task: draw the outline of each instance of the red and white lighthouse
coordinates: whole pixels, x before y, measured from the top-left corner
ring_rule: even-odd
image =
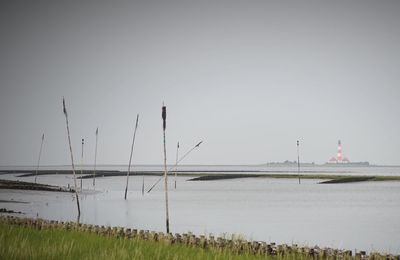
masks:
[[[337,162],[340,163],[342,162],[342,149],[341,142],[342,141],[338,140],[338,149],[337,158]]]
[[[342,152],[342,147],[341,142],[342,141],[338,140],[337,157],[333,157],[327,162],[330,164],[346,164],[351,162],[345,157],[343,157]]]

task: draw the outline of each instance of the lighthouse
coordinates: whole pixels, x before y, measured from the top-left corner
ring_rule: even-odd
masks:
[[[337,157],[337,161],[338,163],[342,163],[342,149],[341,142],[342,141],[338,140],[338,148]]]
[[[343,157],[342,152],[342,147],[341,142],[342,141],[338,140],[337,155],[336,157],[332,157],[328,162],[328,164],[347,164],[351,162],[345,157]]]

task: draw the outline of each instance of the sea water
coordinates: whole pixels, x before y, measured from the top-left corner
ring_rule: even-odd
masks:
[[[400,254],[400,181],[346,183],[344,184],[318,184],[321,180],[301,180],[301,184],[295,179],[250,178],[210,181],[188,181],[189,177],[177,177],[177,189],[174,188],[175,177],[169,177],[169,202],[170,230],[174,233],[192,232],[199,235],[208,234],[229,236],[233,234],[251,240],[313,246],[317,245],[321,247],[327,246],[337,248],[387,252]],[[81,206],[81,222],[100,225],[119,226],[146,230],[165,231],[165,213],[164,182],[162,181],[149,193],[145,192],[160,177],[154,176],[144,177],[146,190],[142,196],[142,176],[133,176],[129,180],[128,200],[124,200],[126,177],[113,177],[97,178],[95,190],[92,184],[92,179],[83,179],[83,190],[80,194]],[[0,207],[23,212],[25,217],[42,218],[67,221],[75,221],[77,216],[76,202],[72,193],[8,190],[0,190],[0,200],[27,202],[23,203],[0,202]],[[72,175],[48,175],[39,177],[37,182],[64,186],[73,185]],[[21,178],[14,174],[5,174],[0,177],[6,179],[32,181],[34,177]],[[395,169],[386,173],[399,174]]]

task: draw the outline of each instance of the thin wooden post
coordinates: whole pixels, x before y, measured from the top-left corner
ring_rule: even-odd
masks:
[[[165,134],[166,128],[166,106],[163,105],[162,108],[163,129],[163,136],[164,156],[164,173],[165,183],[165,193],[166,213],[166,232],[169,233],[169,221],[168,202],[168,178],[166,158],[166,138]]]
[[[82,143],[81,150],[81,172],[80,185],[80,189],[82,193],[83,180],[82,175],[83,177],[83,162],[84,146],[84,139],[82,139],[81,145]]]
[[[144,175],[143,173],[142,180],[142,196],[144,196]]]
[[[43,145],[44,141],[44,134],[43,132],[42,136],[40,149],[39,154],[37,165],[36,169],[35,178],[35,184],[37,180],[37,176],[39,167],[40,161],[42,150]]]
[[[177,144],[176,157],[175,172],[175,190],[177,186],[177,175],[178,159],[178,155],[179,145],[179,141]]]
[[[136,133],[138,125],[139,114],[137,114],[136,122],[134,132],[132,143],[131,149],[129,162],[127,174],[126,186],[124,198],[126,201],[127,197],[127,192],[128,188],[129,176],[131,164],[132,157],[133,151],[135,140]]]
[[[298,161],[297,159],[298,169],[298,178],[299,184],[301,183],[300,176],[300,168],[299,153],[299,142],[297,139],[297,155],[298,159],[297,157]]]
[[[66,124],[68,139],[70,152],[72,168],[74,181],[74,186],[77,204],[78,212],[78,223],[79,221],[80,213],[79,196],[78,198],[77,187],[76,178],[74,162],[72,148],[70,136],[69,126],[67,110],[66,109],[65,100],[63,96],[63,110],[66,120]]]
[[[98,136],[98,126],[96,129],[95,135],[96,134],[95,152],[95,160],[94,165],[93,180],[93,187],[95,188],[96,171],[97,157],[97,152]]]

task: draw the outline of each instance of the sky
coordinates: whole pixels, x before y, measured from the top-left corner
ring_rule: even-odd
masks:
[[[136,114],[140,116],[132,160],[134,164],[163,164],[163,149],[161,109],[163,101],[167,108],[167,159],[174,164],[177,141],[182,155],[202,139],[203,144],[182,162],[186,164],[257,164],[297,159],[296,140],[300,141],[300,161],[322,163],[336,155],[338,139],[342,141],[343,155],[351,161],[368,161],[373,164],[400,165],[400,1],[371,1],[363,0],[341,1],[180,1],[24,1],[4,0],[0,5],[0,165],[33,165],[37,163],[42,132],[45,136],[41,165],[70,164],[66,126],[62,108],[62,97],[66,99],[74,155],[78,161],[81,151],[81,138],[85,138],[84,163],[94,164],[95,132],[99,127],[97,163],[102,164],[128,164]]]

